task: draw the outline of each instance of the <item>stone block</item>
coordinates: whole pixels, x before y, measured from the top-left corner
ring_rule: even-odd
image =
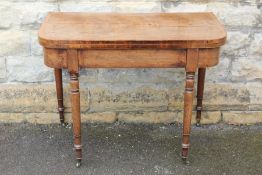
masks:
[[[100,1],[98,2],[80,1],[60,1],[59,5],[60,11],[65,12],[109,12],[116,11],[116,9],[112,4],[111,2]]]
[[[12,6],[12,4],[8,2],[1,2],[0,11],[0,18],[1,16],[0,25],[0,29],[9,29],[12,25],[14,23],[18,21],[19,19],[16,13],[13,12],[15,11],[10,10]]]
[[[179,119],[176,112],[145,112],[141,113],[119,113],[118,117],[118,121],[129,123],[168,123],[181,122],[181,119]]]
[[[201,118],[201,124],[215,124],[221,122],[222,118],[221,117],[221,112],[219,111],[202,111]],[[179,122],[182,123],[183,121],[183,111],[179,111],[177,115],[180,120]],[[195,124],[196,122],[196,118],[195,120],[196,115],[196,111],[193,111],[192,116],[191,124]]]
[[[245,32],[238,31],[230,32],[230,30],[227,34],[227,40],[225,45],[221,47],[221,54],[230,57],[246,57],[248,54],[248,49],[250,44],[251,38],[250,40],[250,35],[248,32],[244,33]]]
[[[0,112],[3,113],[48,113],[57,112],[57,103],[55,87],[54,83],[52,84],[0,84]],[[81,103],[81,111],[84,112],[88,110],[89,106],[88,93],[85,88],[85,91],[81,91],[81,97],[80,95]],[[66,108],[66,112],[70,112],[71,110],[70,98],[69,87],[64,85],[64,104]]]
[[[3,31],[0,30],[0,39],[1,37],[0,44],[0,56],[28,56],[30,53],[30,42],[29,33],[27,32],[15,30],[11,30]]]
[[[58,11],[58,5],[56,0],[47,0],[41,1],[31,0],[15,1],[1,1],[0,12],[0,16],[3,17],[0,21],[0,28],[7,29],[11,27],[18,29],[22,28],[23,29],[38,29],[45,16],[46,16],[48,12],[53,11]]]
[[[99,112],[97,113],[82,113],[81,116],[81,120],[82,122],[95,123],[112,123],[116,121],[117,120],[117,116],[115,112]],[[66,116],[65,114],[66,121],[70,121],[68,122],[72,123],[71,113],[66,113]]]
[[[24,113],[0,113],[0,122],[3,123],[19,123],[24,121],[25,120],[26,114]],[[40,113],[40,115],[42,114],[47,115],[46,113]]]
[[[169,68],[159,68],[155,69],[151,68],[147,68],[143,69],[141,68],[139,69],[99,69],[98,80],[99,82],[106,83],[158,83],[156,84],[165,83],[173,83],[175,87],[175,85],[182,83],[185,77],[185,73],[183,69]]]
[[[60,3],[60,7],[61,11],[86,12],[161,12],[160,3],[156,1],[106,1],[107,0],[99,1],[86,1],[80,0],[82,1],[64,1]]]
[[[223,121],[228,124],[240,125],[243,124],[251,124],[262,123],[262,112],[260,111],[225,111],[221,114],[223,114]]]
[[[129,113],[119,113],[118,117],[118,121],[120,121],[130,123],[168,123],[175,123],[173,122],[182,123],[183,121],[183,112],[179,111],[175,112],[153,112]],[[212,124],[217,123],[221,121],[221,112],[217,111],[213,112],[209,111],[208,112],[204,111],[203,110],[201,122],[203,124]],[[195,124],[195,118],[196,114],[194,110],[192,117],[192,124]]]
[[[254,38],[251,42],[249,49],[249,55],[252,57],[256,57],[261,59],[262,55],[262,32],[258,33],[255,33],[253,37]]]
[[[253,111],[262,111],[262,93],[261,82],[250,82],[245,85],[248,90],[249,90],[250,96],[250,105],[248,109],[248,110]]]
[[[221,55],[219,62],[219,64],[213,67],[207,68],[206,69],[206,77],[205,82],[215,83],[216,82],[220,82],[229,81],[231,77],[230,70],[231,72],[231,65],[232,59],[227,57],[222,57]]]
[[[115,85],[105,84],[107,85],[90,87],[90,99],[92,103],[90,103],[90,111],[134,111],[144,110],[147,111],[162,111],[167,109],[167,96],[166,92],[157,89],[151,86],[136,86],[138,87],[132,86],[127,86],[129,85],[122,86],[114,84]]]
[[[49,124],[60,123],[59,117],[59,113],[0,113],[0,122],[3,123],[15,123],[26,122],[36,124]],[[81,116],[81,122],[86,123],[86,122],[97,123],[111,123],[115,121],[116,119],[116,113],[110,112],[106,112],[104,113],[90,113],[92,114],[86,113],[82,113]],[[72,113],[67,113],[66,112],[65,117],[66,122],[72,123],[71,114]]]
[[[117,12],[126,12],[130,13],[135,12],[160,12],[161,10],[160,2],[154,1],[136,1],[138,2],[130,1],[121,1],[117,2],[116,0],[116,2],[112,4],[115,6]]]
[[[6,80],[6,62],[5,57],[0,57],[0,82],[2,82]]]
[[[233,83],[235,84],[229,83],[218,83],[212,84],[207,83],[205,86],[205,89],[203,103],[203,108],[206,110],[216,111],[225,110],[248,110],[250,106],[255,105],[251,103],[250,94],[250,89],[247,87],[242,83]]]
[[[201,12],[206,11],[207,5],[208,4],[201,3],[203,4],[198,3],[200,4],[195,3],[179,1],[161,1],[161,4],[162,12]]]
[[[207,6],[207,11],[211,11],[215,13],[222,21],[225,25],[232,26],[257,26],[259,23],[259,18],[261,18],[261,13],[257,6],[253,5],[252,6],[244,5],[243,6],[238,4],[236,5],[230,3],[224,2],[209,2]]]
[[[39,44],[38,37],[38,31],[31,31],[30,34],[30,49],[31,53],[30,54],[34,56],[42,56],[43,54],[43,47]],[[42,58],[43,60],[43,57]]]
[[[38,29],[43,21],[48,12],[53,12],[58,11],[58,4],[50,2],[51,3],[45,2],[40,2],[28,3],[18,2],[13,4],[12,8],[15,12],[19,14],[20,18],[21,19],[20,24],[23,29]]]
[[[235,81],[240,81],[238,82],[257,80],[262,79],[262,70],[261,68],[262,62],[261,58],[257,59],[250,57],[244,57],[246,58],[241,58],[237,59],[232,62],[232,67],[231,71],[232,75],[232,80]]]
[[[6,61],[7,65],[8,75],[8,81],[11,82],[48,82],[53,81],[53,70],[44,65],[44,61],[42,57],[21,57],[15,56],[17,57],[7,57]]]
[[[257,102],[253,103],[251,100],[250,94],[251,94],[250,90],[245,84],[239,83],[232,84],[230,83],[206,83],[205,86],[203,101],[203,106],[204,110],[210,111],[231,110],[248,110],[249,108],[262,109],[261,106],[257,105]],[[184,88],[182,85],[181,87],[173,88],[174,89],[169,89],[168,94],[169,100],[168,105],[169,103],[168,109],[172,111],[179,110],[183,109],[183,94]],[[195,87],[194,96],[196,96],[196,84]],[[194,107],[196,104],[196,98],[194,98]]]

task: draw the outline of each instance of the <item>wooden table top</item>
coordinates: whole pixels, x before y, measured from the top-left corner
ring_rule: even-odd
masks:
[[[39,31],[39,38],[40,44],[47,48],[81,48],[104,49],[109,49],[154,48],[167,49],[180,48],[213,48],[218,47],[224,44],[226,39],[226,33],[222,24],[219,22],[214,14],[209,12],[201,13],[128,13],[86,13],[52,12],[48,14]]]

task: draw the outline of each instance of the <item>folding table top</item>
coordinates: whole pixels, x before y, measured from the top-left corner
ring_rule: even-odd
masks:
[[[224,44],[226,39],[226,33],[223,26],[218,20],[214,14],[209,12],[199,13],[83,13],[61,12],[52,12],[47,15],[39,31],[39,38],[40,44],[47,48],[77,48],[81,49],[85,48],[100,49],[126,49],[135,48],[139,49],[148,48],[171,49],[176,48],[213,48],[218,47]]]

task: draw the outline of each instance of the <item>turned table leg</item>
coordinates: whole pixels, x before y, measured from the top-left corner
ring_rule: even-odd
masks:
[[[81,126],[80,107],[80,98],[79,85],[78,74],[76,73],[70,73],[70,79],[71,97],[72,115],[73,126],[74,140],[74,147],[76,154],[77,163],[76,164],[77,167],[80,167],[82,158],[82,154],[81,135]]]
[[[183,126],[183,130],[182,149],[182,158],[185,162],[187,160],[189,147],[189,140],[191,127],[192,109],[193,103],[194,85],[194,77],[195,73],[193,72],[187,72],[186,75],[186,83],[184,95],[184,111]]]
[[[59,69],[55,68],[54,70],[56,86],[57,97],[58,105],[58,110],[60,118],[60,122],[63,126],[67,125],[65,123],[64,117],[64,113],[63,98],[63,91],[62,74],[62,69]]]
[[[198,49],[188,49],[187,52],[186,74],[185,88],[184,95],[184,109],[183,126],[182,145],[182,160],[186,163],[188,163],[187,158],[188,158],[189,146],[190,133],[191,127],[192,111],[193,107],[194,87],[194,83],[196,68],[197,70],[198,60],[199,54]]]
[[[205,76],[206,68],[199,68],[198,71],[198,76],[197,93],[197,104],[196,108],[197,112],[196,117],[196,126],[200,126],[201,115],[202,107],[203,94],[204,88]]]

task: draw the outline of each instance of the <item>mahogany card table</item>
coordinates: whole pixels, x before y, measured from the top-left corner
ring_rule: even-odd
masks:
[[[185,81],[184,102],[183,132],[182,139],[182,159],[187,163],[193,103],[195,74],[198,71],[196,117],[197,125],[200,124],[204,83],[206,68],[217,65],[219,61],[219,47],[224,44],[226,39],[226,33],[223,26],[218,20],[213,13],[208,12],[202,13],[83,13],[51,12],[47,16],[40,28],[38,36],[40,44],[44,47],[44,62],[49,67],[54,68],[58,103],[58,108],[61,123],[64,124],[63,90],[62,81],[62,69],[67,69],[70,75],[71,102],[74,139],[74,145],[77,161],[76,166],[80,167],[82,158],[81,131],[80,103],[79,82],[78,76],[80,68],[184,68],[186,73]]]

